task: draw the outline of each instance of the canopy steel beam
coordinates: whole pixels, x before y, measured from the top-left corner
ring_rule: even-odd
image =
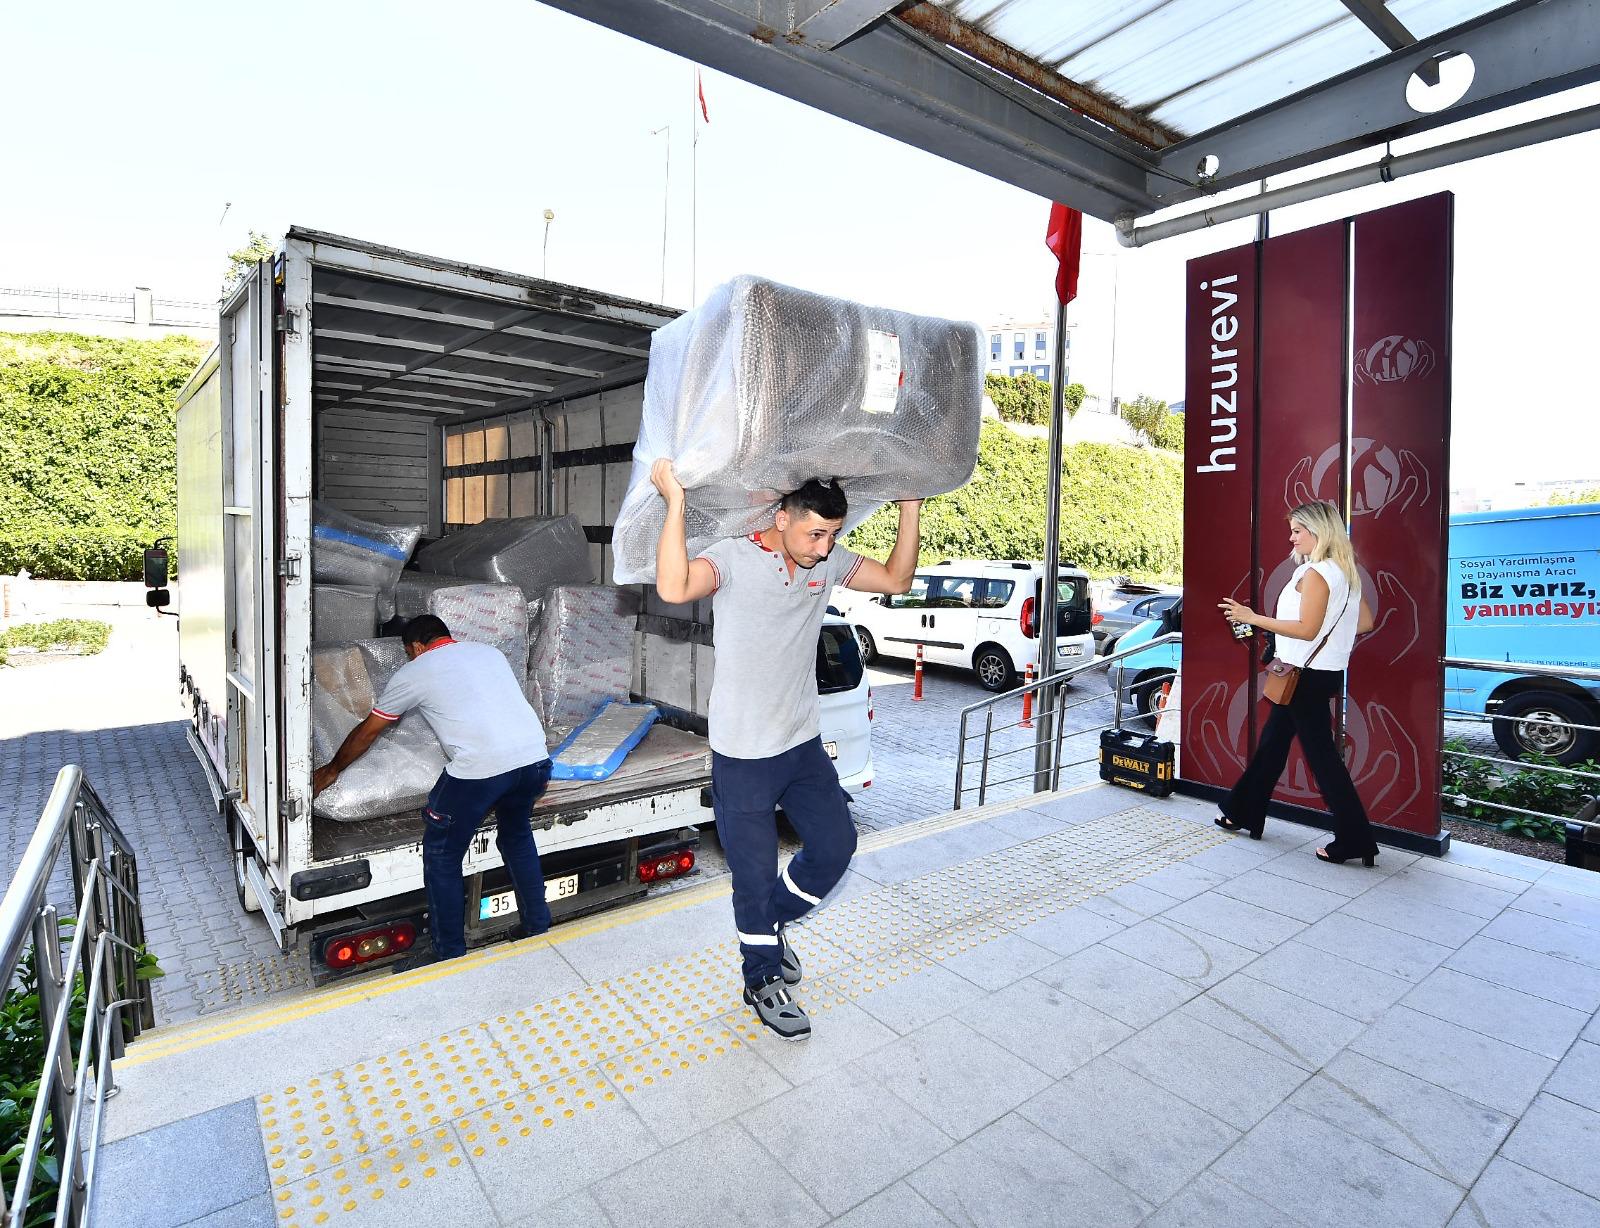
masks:
[[[790,35],[799,35],[823,48],[831,48],[845,41],[896,7],[902,0],[795,0]]]
[[[1416,39],[1388,8],[1385,0],[1341,0],[1342,5],[1348,10],[1392,51],[1400,50],[1415,43]]]
[[[1412,135],[1600,79],[1600,0],[1525,0],[1415,44],[1162,151],[1147,186],[1166,205],[1192,199],[1201,193],[1175,183],[1173,178],[1192,180],[1202,157],[1218,158],[1217,174],[1207,182],[1207,191],[1239,185],[1404,136]],[[1471,55],[1475,70],[1472,84],[1460,102],[1433,114],[1419,113],[1407,102],[1406,85],[1412,74],[1437,58],[1460,53]]]

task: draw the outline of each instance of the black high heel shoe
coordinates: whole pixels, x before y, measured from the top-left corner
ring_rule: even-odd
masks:
[[[1220,813],[1214,820],[1214,824],[1220,828],[1231,833],[1246,833],[1254,840],[1262,839],[1264,824],[1254,827],[1250,827],[1237,823],[1226,815]]]
[[[1325,847],[1316,849],[1317,860],[1333,864],[1344,864],[1352,859],[1357,855],[1343,856],[1336,856],[1329,853]],[[1376,864],[1377,851],[1359,855],[1362,865],[1367,868],[1373,868]]]

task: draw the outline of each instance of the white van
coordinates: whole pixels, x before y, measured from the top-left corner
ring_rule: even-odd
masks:
[[[819,635],[816,673],[820,703],[821,736],[845,791],[851,795],[871,785],[874,772],[871,738],[873,716],[872,695],[853,626],[841,617],[827,615]]]
[[[1038,611],[1042,594],[1043,566],[1025,561],[950,560],[918,571],[907,594],[855,598],[846,610],[855,624],[862,657],[868,663],[876,656],[914,658],[918,644],[923,645],[925,661],[973,669],[983,687],[997,693],[1013,688],[1026,664],[1037,661]],[[1063,564],[1058,569],[1057,671],[1094,657],[1089,576],[1078,568]]]

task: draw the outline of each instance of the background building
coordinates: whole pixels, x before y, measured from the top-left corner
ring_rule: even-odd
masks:
[[[1030,318],[1008,317],[987,327],[987,373],[1008,376],[1030,374],[1047,382],[1053,382],[1055,365],[1054,342],[1055,320],[1048,312]],[[1066,382],[1070,383],[1071,338],[1072,327],[1069,322],[1063,359],[1067,375]]]
[[[0,287],[0,332],[70,332],[102,337],[153,338],[179,332],[207,341],[216,339],[218,303],[159,298],[148,287],[136,287],[125,293],[102,293],[50,287]]]

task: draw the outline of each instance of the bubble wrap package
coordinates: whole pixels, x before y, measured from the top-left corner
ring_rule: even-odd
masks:
[[[977,461],[984,364],[983,337],[976,326],[851,303],[743,275],[713,291],[704,303],[653,334],[642,421],[630,481],[613,533],[615,583],[651,582],[665,505],[648,478],[657,457],[670,457],[687,492],[686,523],[691,557],[719,538],[750,533],[769,524],[779,498],[814,478],[838,478],[851,503],[846,528],[853,528],[884,502],[944,494],[967,483]]]
[[[497,583],[517,584],[528,599],[538,599],[552,585],[588,584],[594,579],[587,539],[575,515],[555,518],[529,517],[487,520],[449,535],[419,551],[418,564],[423,570]]]
[[[605,702],[627,700],[633,665],[633,644],[638,612],[638,591],[600,585],[559,586],[548,591],[539,637],[530,661],[528,694],[549,733],[558,738],[590,718]]]
[[[402,572],[396,582],[393,592],[394,616],[409,620],[422,614],[431,612],[429,603],[433,594],[441,590],[474,584],[470,578],[408,569]]]
[[[368,639],[374,635],[378,620],[379,590],[370,586],[314,584],[312,602],[313,644]]]
[[[313,517],[312,570],[315,582],[369,586],[378,590],[392,587],[421,535],[422,525],[390,526],[366,521],[319,502],[314,504]]]
[[[343,822],[362,821],[421,807],[446,764],[446,755],[421,713],[412,710],[381,735],[366,754],[344,771],[336,783],[314,798],[313,812],[320,817]],[[406,660],[400,639],[370,639],[316,648],[313,657],[312,729],[314,761],[319,766],[330,761],[349,732],[369,714],[384,685]]]
[[[552,780],[604,780],[614,774],[629,754],[646,736],[659,714],[654,705],[608,702],[569,735],[552,754]]]
[[[510,584],[458,584],[453,586],[437,588],[428,594],[428,611],[442,619],[454,639],[493,645],[504,654],[521,687],[526,683],[528,659],[528,624],[527,603],[520,589]]]

